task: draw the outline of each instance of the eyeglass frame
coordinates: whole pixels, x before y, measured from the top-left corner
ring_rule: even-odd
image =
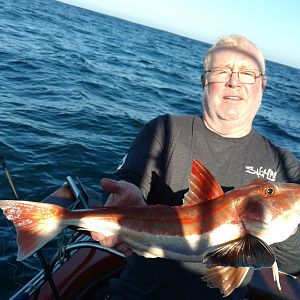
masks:
[[[258,75],[254,74],[257,76],[253,76],[254,80],[254,82],[250,83],[243,83],[240,79],[240,72],[243,71],[250,71],[254,73],[259,70],[246,69],[242,69],[236,72],[234,72],[231,68],[223,67],[217,67],[207,70],[205,70],[203,75],[210,72],[215,69],[218,69],[226,71],[226,70],[230,71],[230,75],[229,72],[226,72],[228,75],[229,76],[227,80],[226,81],[222,81],[210,82],[211,83],[224,83],[231,79],[233,73],[236,73],[238,75],[239,81],[243,84],[254,84],[256,83],[256,79],[262,76],[265,76],[265,74],[261,72],[258,73]]]

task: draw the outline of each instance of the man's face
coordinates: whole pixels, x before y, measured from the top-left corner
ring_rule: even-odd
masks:
[[[264,78],[260,77],[256,79],[255,83],[251,84],[244,84],[240,82],[238,74],[233,72],[227,82],[213,82],[209,83],[207,79],[209,75],[207,72],[205,76],[202,80],[202,84],[204,89],[204,116],[206,115],[210,120],[212,122],[219,120],[226,121],[237,121],[246,122],[252,125],[252,121],[260,106],[263,92],[266,82]],[[227,48],[223,48],[213,51],[209,68],[210,69],[218,67],[224,68],[229,68],[234,72],[246,69],[250,70],[254,70],[259,73],[260,69],[255,49],[242,49],[240,50]]]

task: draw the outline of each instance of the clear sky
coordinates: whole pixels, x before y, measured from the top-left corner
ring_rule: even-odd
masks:
[[[263,52],[266,58],[273,61],[300,68],[300,0],[232,0],[228,1],[224,0],[59,0],[63,2],[114,16],[134,22],[175,33],[208,43],[214,43],[218,38],[227,34],[235,33],[244,35],[258,46]]]

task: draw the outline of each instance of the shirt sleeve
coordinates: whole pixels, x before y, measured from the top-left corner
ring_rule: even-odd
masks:
[[[286,182],[296,183],[300,184],[300,163],[294,155],[289,151],[285,149],[279,147],[278,152],[279,158],[279,162],[277,171],[278,171],[277,181]]]
[[[296,233],[288,238],[288,239],[282,242],[271,245],[276,255],[276,259],[280,270],[295,275],[300,275],[300,227],[298,224],[298,229]],[[280,158],[278,172],[278,176],[277,180],[283,182],[289,182],[296,183],[300,184],[300,163],[292,153],[284,149],[280,148],[279,152]]]
[[[134,184],[140,188],[145,199],[147,199],[148,194],[150,191],[151,187],[155,182],[156,175],[160,173],[160,167],[162,163],[164,154],[164,128],[165,116],[160,116],[147,123],[138,135],[132,144],[129,150],[125,160],[121,167],[115,172],[115,180],[125,180]]]
[[[288,238],[288,239],[282,242],[273,244],[271,246],[274,251],[276,255],[276,260],[278,264],[279,270],[281,270],[285,272],[290,274],[299,276],[300,274],[300,228],[298,225],[298,229],[296,233]]]

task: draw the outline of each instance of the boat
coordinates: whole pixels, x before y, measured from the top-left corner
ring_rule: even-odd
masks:
[[[41,271],[9,299],[16,300],[23,299],[34,300],[83,299],[104,299],[109,288],[108,283],[109,279],[120,274],[124,265],[124,255],[116,250],[102,246],[97,242],[92,240],[88,232],[76,231],[76,228],[68,228],[73,232],[70,237],[70,232],[63,232],[62,240],[65,240],[60,246],[53,258],[47,263],[42,253],[37,253],[41,263]],[[78,178],[76,183],[69,175],[66,182],[42,202],[44,202],[56,204],[69,209],[84,208],[88,206],[84,198],[88,197],[86,192]],[[69,236],[66,240],[65,234]],[[99,201],[94,198],[94,202]]]
[[[93,299],[104,300],[109,290],[109,280],[120,275],[125,263],[123,254],[113,249],[101,246],[98,242],[92,240],[88,232],[77,231],[76,228],[68,228],[72,233],[63,232],[60,237],[63,242],[59,243],[57,252],[53,258],[49,261],[46,260],[41,250],[36,251],[41,263],[41,268],[40,272],[12,296],[9,300],[46,300],[56,300],[60,299],[69,300]],[[300,300],[300,279],[286,274],[280,274],[281,291],[279,291],[274,281],[271,269],[266,269],[255,270],[252,280],[248,285],[249,291],[246,299],[251,300]],[[93,193],[93,195],[88,194],[78,178],[75,180],[70,176],[68,176],[65,183],[44,200],[44,202],[56,204],[70,209],[81,208],[86,208],[101,201],[99,194]],[[12,180],[6,168],[6,174],[17,199],[16,191],[13,186]]]

